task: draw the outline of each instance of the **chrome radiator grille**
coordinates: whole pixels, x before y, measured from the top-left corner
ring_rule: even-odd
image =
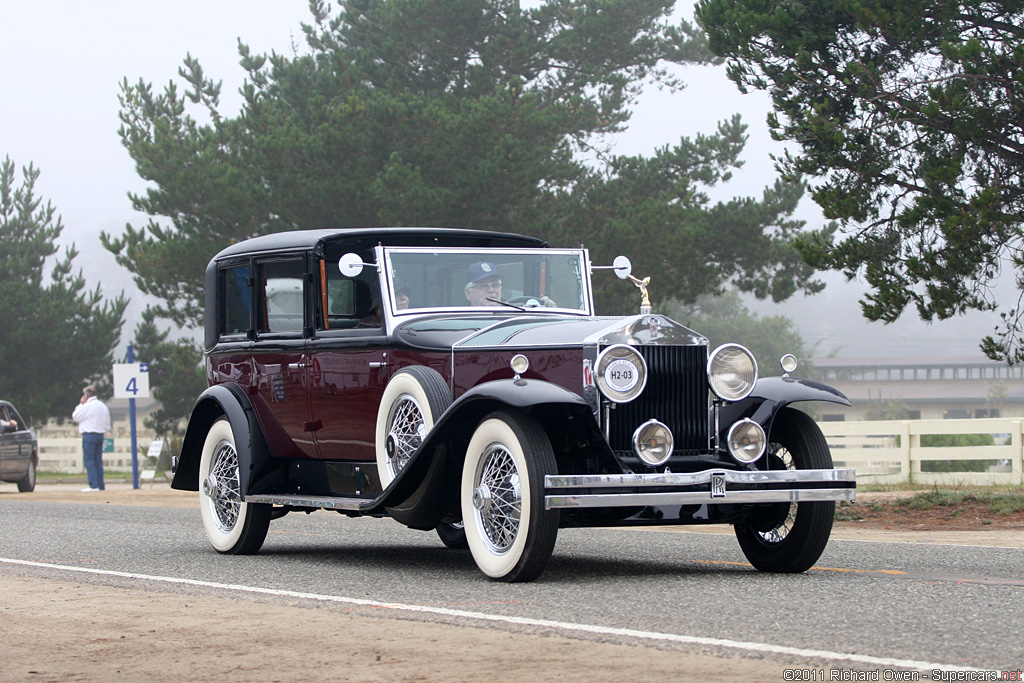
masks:
[[[629,403],[619,404],[611,411],[609,441],[613,450],[633,452],[632,436],[637,426],[650,419],[657,419],[670,427],[675,439],[675,452],[706,451],[709,445],[708,430],[708,391],[706,369],[708,352],[706,346],[637,346],[632,347],[643,356],[648,366],[648,377],[645,389],[637,399]]]

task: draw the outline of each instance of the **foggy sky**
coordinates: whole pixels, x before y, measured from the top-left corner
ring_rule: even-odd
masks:
[[[132,211],[126,192],[145,189],[118,137],[119,83],[126,77],[131,84],[142,78],[158,89],[174,78],[186,52],[199,59],[209,77],[223,80],[221,111],[231,116],[237,110],[244,71],[238,66],[237,37],[258,53],[290,53],[293,42],[302,48],[301,22],[309,22],[307,0],[215,0],[211,2],[142,3],[125,0],[102,0],[98,3],[57,0],[45,3],[7,2],[0,5],[0,61],[3,71],[0,116],[0,158],[8,156],[21,167],[31,162],[41,170],[36,193],[53,203],[65,224],[63,243],[75,242],[82,254],[75,262],[92,286],[101,281],[110,295],[124,288],[134,300],[125,327],[126,335],[133,331],[145,302],[131,287],[130,277],[97,242],[100,230],[120,234],[126,222],[141,227],[148,218]],[[761,92],[742,96],[724,75],[724,67],[686,69],[683,74],[690,87],[674,95],[651,87],[635,110],[630,129],[613,140],[616,154],[650,154],[656,147],[678,142],[679,137],[714,132],[717,122],[739,112],[750,127],[745,167],[716,199],[759,195],[776,178],[768,155],[783,148],[769,139],[764,121],[770,102]],[[863,287],[828,273],[826,291],[813,297],[798,296],[782,305],[754,301],[749,307],[760,315],[782,314],[793,318],[807,342],[821,355],[837,351],[840,356],[939,355],[979,355],[977,340],[996,326],[996,314],[977,314],[927,327],[910,311],[894,325],[869,324],[862,320],[857,302]],[[816,206],[807,199],[797,215],[815,229],[824,222]],[[657,273],[644,273],[652,276],[652,289],[657,288]]]

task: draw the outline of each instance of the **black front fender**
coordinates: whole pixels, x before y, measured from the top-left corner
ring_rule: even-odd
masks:
[[[207,433],[214,422],[222,416],[227,416],[235,436],[240,473],[249,473],[252,461],[252,434],[259,434],[259,427],[251,403],[241,388],[233,384],[221,384],[209,388],[200,395],[194,405],[190,416],[177,465],[171,485],[173,489],[198,491],[200,462]],[[243,491],[246,484],[243,480]]]
[[[851,406],[849,399],[836,389],[817,381],[790,377],[768,377],[759,379],[750,395],[746,399],[733,403],[726,403],[721,406],[720,419],[719,443],[723,443],[730,426],[740,419],[749,418],[758,423],[770,434],[772,424],[779,411],[792,403],[810,401],[819,401]]]
[[[582,397],[557,385],[542,380],[504,379],[488,382],[474,387],[454,401],[436,421],[433,428],[396,478],[373,506],[364,512],[371,513],[385,511],[399,521],[410,526],[429,527],[437,523],[437,497],[448,498],[456,494],[466,448],[476,426],[489,414],[497,410],[509,409],[569,417],[577,414],[590,418],[590,409]],[[435,508],[429,511],[427,502],[433,502]]]

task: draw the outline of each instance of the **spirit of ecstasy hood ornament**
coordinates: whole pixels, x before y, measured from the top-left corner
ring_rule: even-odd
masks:
[[[643,315],[650,314],[652,311],[647,287],[652,277],[648,276],[641,280],[630,274],[628,277],[640,290],[641,294],[641,307],[640,314]]]

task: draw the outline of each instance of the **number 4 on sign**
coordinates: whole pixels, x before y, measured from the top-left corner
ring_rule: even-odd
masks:
[[[113,364],[114,398],[148,398],[150,394],[148,365],[144,363],[127,363],[123,364]]]

